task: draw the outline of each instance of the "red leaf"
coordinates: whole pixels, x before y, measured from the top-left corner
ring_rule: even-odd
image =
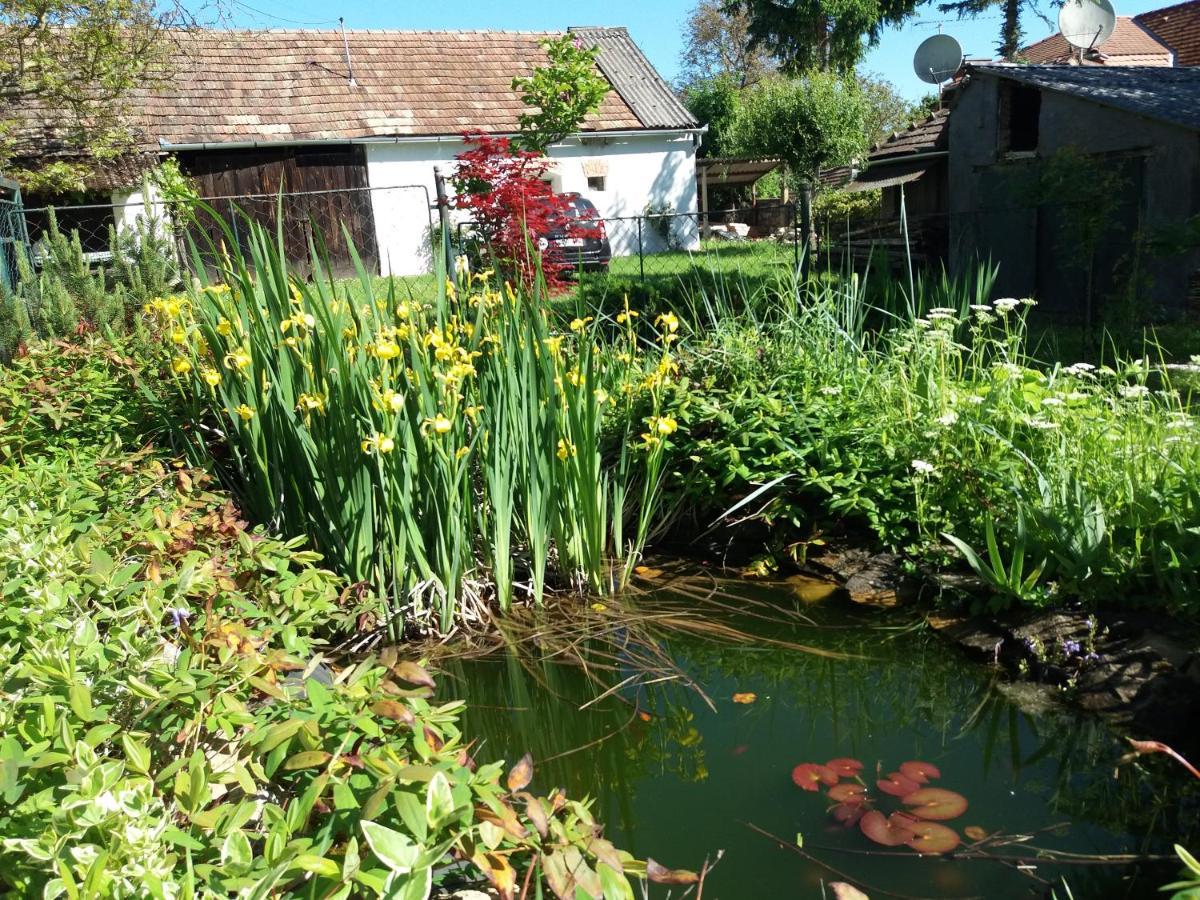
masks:
[[[826,763],[826,767],[840,776],[852,777],[859,773],[863,768],[862,762],[856,759],[850,758],[837,758]]]
[[[918,761],[907,761],[900,765],[900,772],[912,780],[921,784],[926,784],[929,778],[941,778],[941,772],[934,764]]]
[[[832,818],[836,821],[848,827],[852,826],[859,821],[866,811],[865,804],[858,802],[843,802],[833,807],[830,811]]]
[[[870,810],[864,814],[859,823],[859,827],[864,835],[875,842],[885,846],[900,846],[908,843],[913,835],[912,831],[887,818],[879,810]]]
[[[954,850],[960,843],[960,837],[953,829],[935,822],[926,821],[913,824],[911,828],[913,836],[907,844],[920,854],[940,854]]]
[[[953,791],[937,788],[922,788],[902,798],[902,802],[911,808],[912,814],[922,819],[931,820],[947,820],[955,818],[963,814],[969,806],[966,798]]]
[[[829,786],[836,785],[840,779],[835,773],[823,765],[811,763],[803,763],[795,767],[792,771],[792,779],[796,785],[807,791],[817,791],[819,784],[824,784]]]
[[[898,772],[893,772],[888,775],[886,779],[877,780],[877,785],[880,790],[890,795],[902,798],[921,788],[917,782]]]
[[[865,786],[855,783],[847,782],[835,785],[828,790],[828,795],[831,799],[840,803],[864,803],[867,798]]]

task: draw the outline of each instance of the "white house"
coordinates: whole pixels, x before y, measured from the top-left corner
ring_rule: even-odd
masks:
[[[363,258],[381,273],[410,274],[429,270],[429,230],[436,219],[434,166],[449,174],[466,132],[514,134],[524,106],[511,81],[547,61],[540,42],[557,34],[532,32],[300,31],[207,31],[180,33],[171,88],[133,97],[132,112],[147,156],[174,155],[215,210],[222,216],[235,205],[264,220],[273,220],[278,192],[283,189],[286,241],[300,259],[311,231],[320,230],[336,263],[348,259],[340,231],[343,223]],[[584,122],[580,131],[549,150],[555,163],[550,174],[556,191],[580,193],[592,200],[605,218],[615,254],[636,252],[639,240],[650,249],[663,240],[656,231],[622,219],[641,215],[648,206],[693,215],[697,209],[695,156],[703,131],[633,42],[625,28],[571,28],[580,42],[599,47],[598,69],[612,87],[598,111]],[[115,221],[128,223],[155,204],[139,187],[114,185]],[[695,225],[683,218],[674,224],[673,241],[686,245],[696,242]]]

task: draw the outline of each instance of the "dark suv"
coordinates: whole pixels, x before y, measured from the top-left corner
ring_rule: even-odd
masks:
[[[605,225],[593,203],[577,193],[565,193],[560,195],[569,202],[568,214],[570,221],[566,226],[547,235],[542,250],[556,262],[573,269],[606,269],[611,261],[612,252]]]

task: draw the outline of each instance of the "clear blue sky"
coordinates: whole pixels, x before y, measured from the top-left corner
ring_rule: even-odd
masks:
[[[241,27],[335,27],[337,15],[345,16],[347,28],[560,30],[573,25],[625,25],[659,71],[673,81],[678,71],[682,25],[695,0],[608,0],[602,4],[588,5],[552,0],[515,0],[506,3],[493,0],[454,0],[450,2],[410,2],[381,3],[376,0],[245,0],[232,0],[232,24]],[[1000,24],[997,13],[973,20],[955,21],[938,12],[935,0],[901,28],[889,30],[867,56],[862,70],[878,73],[893,83],[903,95],[916,100],[930,89],[915,77],[911,64],[913,52],[922,40],[941,28],[959,39],[969,57],[984,57],[993,55]],[[1130,15],[1171,4],[1174,0],[1113,0],[1118,14]],[[1027,41],[1034,41],[1056,30],[1031,16],[1025,24]],[[1047,1],[1041,5],[1052,21],[1055,15]]]

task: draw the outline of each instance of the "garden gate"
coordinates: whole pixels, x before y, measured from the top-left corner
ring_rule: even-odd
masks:
[[[15,287],[18,277],[17,254],[23,254],[28,259],[29,243],[19,186],[16,182],[0,177],[0,287],[10,290]]]

